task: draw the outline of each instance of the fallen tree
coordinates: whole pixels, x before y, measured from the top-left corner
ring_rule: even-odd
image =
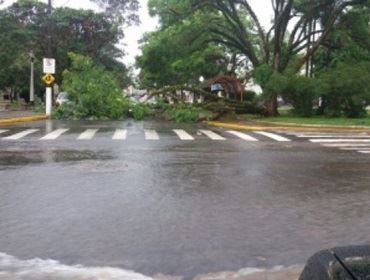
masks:
[[[258,114],[264,115],[266,110],[255,102],[243,102],[222,98],[216,95],[202,89],[194,87],[181,85],[176,85],[174,86],[167,86],[157,90],[153,92],[149,95],[148,99],[156,98],[171,98],[175,104],[184,104],[185,102],[183,96],[178,94],[180,92],[189,92],[195,94],[200,95],[204,97],[204,102],[195,104],[198,107],[205,111],[212,112],[212,120],[218,119],[226,115],[238,113],[237,114],[245,113]],[[208,118],[204,116],[199,118],[200,121]]]

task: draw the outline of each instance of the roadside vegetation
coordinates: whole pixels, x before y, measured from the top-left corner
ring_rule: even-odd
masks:
[[[68,56],[69,52],[91,57],[95,63],[103,67],[113,75],[121,88],[126,87],[131,81],[129,69],[117,59],[123,57],[123,52],[117,45],[124,36],[123,24],[129,24],[138,20],[135,13],[137,0],[125,1],[114,0],[110,1],[90,0],[103,6],[99,13],[91,10],[74,9],[66,7],[60,7],[54,8],[49,21],[47,13],[47,4],[36,0],[19,0],[17,1],[3,1],[6,3],[0,9],[0,95],[8,95],[14,103],[24,99],[27,103],[29,99],[30,64],[32,56],[34,60],[35,93],[37,102],[43,102],[45,89],[41,81],[42,74],[42,58],[47,57],[48,47],[48,23],[51,22],[52,38],[51,52],[58,63],[55,76],[57,85],[61,85],[63,81],[63,73],[70,65],[71,61]]]
[[[127,98],[124,98],[113,75],[101,66],[95,65],[90,58],[72,53],[70,53],[71,65],[68,69],[63,72],[63,82],[62,87],[63,91],[68,92],[68,101],[54,111],[54,118],[73,119],[95,119],[99,120],[120,119],[127,117],[130,109],[130,103]]]
[[[63,119],[116,120],[131,118],[138,120],[155,118],[184,122],[233,118],[239,114],[269,121],[339,124],[353,123],[367,125],[369,116],[366,109],[370,104],[370,0],[334,0],[271,0],[274,12],[271,29],[262,25],[251,4],[247,1],[227,1],[211,0],[202,2],[186,0],[148,0],[150,15],[159,18],[159,27],[156,31],[145,34],[141,41],[141,53],[136,60],[136,67],[141,70],[137,77],[132,77],[130,70],[120,60],[124,52],[116,46],[124,37],[124,25],[137,22],[137,1],[116,1],[91,1],[104,4],[104,9],[100,12],[72,9],[64,7],[54,9],[51,20],[53,24],[53,52],[58,62],[56,79],[62,90],[68,92],[69,101],[55,110],[52,117]],[[34,0],[19,0],[0,11],[0,91],[10,94],[14,100],[11,108],[19,108],[19,98],[27,99],[30,51],[35,55],[35,76],[41,76],[41,59],[45,54],[46,29],[48,22],[45,3]],[[125,90],[129,85],[148,91],[151,102],[141,103],[125,96]],[[184,97],[184,92],[204,97],[200,104],[196,99],[190,104]],[[35,88],[41,104],[43,97],[43,85],[38,80]],[[288,115],[279,114],[279,105],[292,107]],[[219,92],[213,89],[215,76],[222,88]],[[260,86],[261,93],[252,92],[250,85]]]
[[[369,111],[365,117],[357,118],[332,117],[324,116],[300,117],[291,112],[287,112],[284,110],[279,116],[275,117],[269,117],[267,118],[262,116],[256,115],[245,114],[238,117],[239,120],[245,120],[266,122],[277,123],[293,124],[314,125],[353,126],[370,126],[370,115]]]

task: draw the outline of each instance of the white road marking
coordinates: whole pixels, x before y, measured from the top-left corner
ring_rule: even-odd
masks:
[[[370,144],[364,144],[348,143],[340,143],[338,144],[322,144],[322,146],[327,147],[332,147],[336,148],[345,147],[370,147]]]
[[[68,128],[62,128],[55,130],[52,132],[48,134],[41,138],[41,140],[54,140],[56,139],[64,133],[65,133],[70,129]]]
[[[360,150],[362,151],[358,151],[359,153],[366,154],[370,154],[370,151],[364,151]]]
[[[200,130],[201,133],[205,135],[209,138],[213,140],[222,141],[222,140],[226,140],[227,139],[223,137],[210,130]]]
[[[189,141],[194,140],[194,137],[193,137],[184,130],[179,129],[176,129],[172,131],[177,134],[178,137],[182,140],[184,140]]]
[[[370,139],[345,139],[341,138],[343,139],[311,139],[309,140],[313,143],[354,143],[360,142],[358,143],[370,143]]]
[[[68,129],[58,129],[54,131],[41,138],[41,140],[54,140],[60,137],[60,136],[70,130]]]
[[[291,142],[291,140],[289,139],[276,134],[267,132],[256,131],[255,133],[254,131],[254,133],[265,136],[266,137],[270,138],[279,142]]]
[[[23,131],[24,132],[17,133],[13,135],[3,138],[5,140],[18,140],[36,132],[40,130],[38,129],[30,129]]]
[[[76,139],[81,140],[89,140],[93,139],[96,134],[97,133],[99,129],[89,129],[85,130],[82,134],[81,132],[80,136]]]
[[[112,138],[114,140],[126,140],[127,136],[127,130],[121,129],[116,129],[116,130]]]
[[[158,134],[155,130],[145,129],[144,131],[145,135],[145,139],[148,140],[159,140],[160,138]]]
[[[0,134],[4,133],[10,130],[0,129]]]
[[[246,141],[254,142],[258,142],[259,140],[244,133],[242,133],[238,131],[227,131],[227,133],[234,135]]]

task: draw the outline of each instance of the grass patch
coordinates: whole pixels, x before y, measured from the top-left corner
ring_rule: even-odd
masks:
[[[256,120],[281,123],[288,123],[314,125],[326,125],[349,126],[370,126],[370,114],[368,113],[367,117],[363,118],[348,118],[342,117],[338,118],[334,118],[322,116],[304,117],[299,117],[295,116],[288,110],[282,109],[284,110],[279,110],[280,116],[276,117],[261,117],[253,118]]]

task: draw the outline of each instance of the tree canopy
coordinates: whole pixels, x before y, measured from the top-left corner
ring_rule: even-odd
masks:
[[[179,36],[185,37],[184,32],[179,26],[189,21],[194,22],[194,16],[207,19],[204,24],[198,26],[197,39],[191,42],[188,47],[193,47],[199,42],[205,42],[217,48],[223,48],[226,57],[239,57],[245,60],[242,66],[249,76],[260,68],[271,69],[264,73],[284,73],[288,72],[292,75],[301,72],[306,65],[307,72],[313,72],[313,64],[318,53],[322,53],[326,49],[330,49],[330,55],[337,54],[342,56],[352,48],[353,55],[357,55],[357,59],[364,56],[368,56],[367,33],[369,29],[369,21],[363,16],[368,11],[369,0],[271,0],[271,8],[273,12],[271,26],[264,26],[256,13],[251,0],[204,0],[200,1],[190,0],[149,0],[150,13],[159,17],[162,29],[152,36],[144,47],[144,57],[150,48],[151,56],[156,58],[157,53],[153,50],[159,50],[163,43],[159,43],[164,34],[171,33],[172,38]],[[266,97],[266,108],[269,115],[277,114],[277,93],[270,91],[269,97]],[[169,44],[168,52],[181,53],[181,47]],[[157,72],[152,79],[160,79],[169,74]],[[164,61],[168,62],[172,60],[173,55],[161,56]],[[357,28],[352,28],[349,24],[352,20],[358,22]],[[362,8],[363,17],[358,17],[353,13],[359,13]],[[334,50],[340,44],[340,50]],[[145,64],[138,64],[145,69]],[[265,84],[260,84],[263,88]]]
[[[226,70],[227,60],[224,48],[211,42],[211,38],[203,34],[204,27],[209,23],[210,17],[200,13],[195,13],[191,16],[168,25],[157,31],[146,35],[143,40],[143,44],[142,48],[143,54],[137,58],[137,63],[141,70],[140,76],[142,85],[152,87],[160,87],[168,85],[181,84],[197,84],[200,76],[207,78],[212,77]]]
[[[114,19],[107,13],[98,13],[91,10],[79,10],[63,7],[53,9],[51,21],[52,25],[51,29],[52,53],[57,61],[57,81],[62,82],[62,73],[70,64],[68,53],[73,52],[93,58],[95,63],[102,65],[108,70],[113,71],[123,87],[127,82],[127,68],[119,60],[124,54],[122,50],[117,47],[119,42],[125,37],[120,22]],[[0,59],[6,67],[0,68],[0,89],[12,87],[20,91],[27,91],[29,78],[29,53],[33,52],[36,58],[36,77],[41,76],[41,59],[47,55],[48,27],[47,4],[34,0],[20,0],[0,11],[0,19],[2,32],[0,34]],[[124,8],[133,12],[137,7],[129,0],[125,5],[117,0],[117,5],[121,3],[120,9]],[[11,78],[17,76],[17,83]],[[17,86],[22,83],[22,87]]]

